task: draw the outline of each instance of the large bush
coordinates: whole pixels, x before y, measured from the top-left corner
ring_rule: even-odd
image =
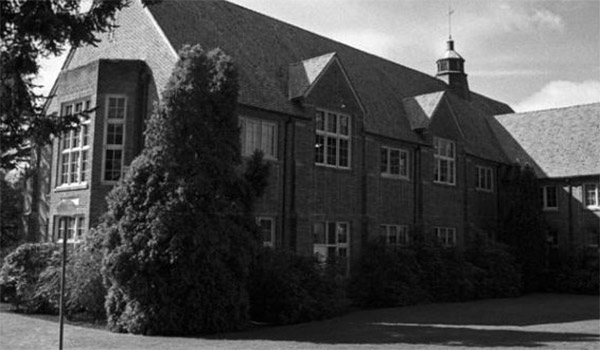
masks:
[[[334,268],[321,266],[313,257],[303,257],[287,251],[281,251],[265,248],[260,253],[252,268],[249,292],[250,296],[250,313],[253,320],[263,322],[278,324],[286,324],[303,322],[331,317],[342,312],[346,305],[344,278],[337,274]]]
[[[578,250],[568,255],[556,257],[557,259],[551,263],[544,275],[544,287],[545,291],[553,292],[579,294],[597,295],[600,294],[600,270],[599,266],[598,253],[584,250]]]
[[[145,334],[184,335],[228,331],[240,328],[247,322],[249,305],[247,289],[249,269],[258,245],[258,231],[251,211],[253,200],[264,186],[257,166],[249,166],[251,173],[241,174],[240,138],[236,112],[238,84],[236,72],[228,57],[218,49],[206,53],[198,46],[184,48],[163,95],[162,102],[148,122],[144,152],[134,160],[126,177],[108,196],[108,214],[99,229],[106,237],[107,254],[103,263],[105,280],[108,287],[107,305],[108,325],[111,330]]]
[[[360,264],[352,279],[349,289],[350,294],[354,302],[362,306],[373,307],[378,307],[408,305],[429,300],[429,295],[422,284],[423,272],[417,260],[415,252],[411,250],[388,247],[382,242],[371,242],[364,248]]]
[[[427,302],[452,302],[494,297],[509,297],[518,295],[521,287],[520,273],[514,259],[503,245],[484,243],[469,248],[466,252],[442,247],[434,241],[419,236],[414,245],[401,249],[387,246],[380,242],[370,243],[366,248],[361,258],[361,266],[354,276],[350,285],[350,295],[357,305],[372,307],[384,307],[397,306]]]
[[[12,304],[18,309],[31,313],[51,313],[56,311],[55,306],[46,298],[39,293],[40,286],[42,285],[40,277],[49,266],[60,266],[60,254],[57,244],[42,243],[34,244],[28,243],[18,247],[4,259],[4,263],[0,272],[0,284],[2,288],[3,298]]]
[[[66,269],[65,307],[64,312],[68,318],[81,317],[90,320],[104,320],[106,316],[104,305],[105,303],[106,289],[103,284],[101,272],[102,260],[102,239],[93,228],[83,237],[83,241],[74,245],[68,244],[68,257]],[[59,262],[48,266],[41,272],[36,293],[37,297],[46,301],[51,307],[51,311],[58,311],[60,304],[60,277],[62,268]]]

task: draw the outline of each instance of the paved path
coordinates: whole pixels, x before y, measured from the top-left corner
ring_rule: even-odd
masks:
[[[579,349],[600,350],[600,322],[598,297],[559,295],[532,295],[523,298],[490,300],[462,303],[421,305],[409,307],[360,311],[330,320],[283,327],[267,327],[246,332],[226,334],[208,338],[149,337],[110,333],[104,330],[69,325],[65,327],[65,349],[97,350],[102,349],[160,350],[207,349],[404,349],[412,350],[433,349],[460,350],[492,347],[501,350],[532,348],[549,349]],[[0,312],[0,350],[36,349],[58,349],[58,324],[55,320],[4,312]]]

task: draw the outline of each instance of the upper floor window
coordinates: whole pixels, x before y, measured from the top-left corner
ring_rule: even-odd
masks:
[[[315,118],[316,126],[315,157],[315,163],[318,165],[340,168],[350,168],[351,147],[350,142],[351,131],[350,118],[348,115],[322,111],[318,110]]]
[[[85,185],[88,179],[90,139],[90,120],[88,119],[81,122],[80,126],[76,129],[64,132],[59,139],[58,174],[57,185],[60,187]],[[90,100],[86,101],[79,101],[62,105],[62,116],[77,114],[90,109]]]
[[[257,217],[257,221],[260,231],[262,239],[263,245],[267,247],[275,247],[275,223],[273,218],[269,217]]]
[[[477,173],[476,184],[476,189],[491,192],[493,189],[493,170],[489,167],[485,167],[477,166],[476,169]]]
[[[105,125],[103,171],[103,181],[108,182],[116,182],[121,178],[124,165],[124,156],[125,136],[127,108],[127,99],[123,96],[108,96],[105,111]]]
[[[439,183],[453,185],[457,182],[455,177],[456,171],[456,150],[454,142],[446,139],[434,137],[434,182]]]
[[[541,193],[542,205],[544,210],[554,210],[558,208],[557,190],[557,186],[544,186],[542,187],[541,188]]]
[[[402,178],[409,178],[409,160],[408,152],[404,150],[386,147],[383,145],[380,149],[380,170],[382,175],[386,176]]]
[[[440,244],[444,247],[453,247],[457,245],[456,229],[447,227],[434,227],[434,233]]]
[[[251,156],[256,150],[261,150],[266,158],[277,159],[277,127],[276,123],[262,120],[240,117],[241,131],[241,136],[242,156]]]
[[[408,246],[410,242],[408,227],[405,225],[380,225],[381,234],[385,239],[386,244],[393,246]]]
[[[590,208],[596,209],[600,208],[600,196],[599,192],[600,192],[598,184],[584,184],[584,194],[583,198],[585,207]]]

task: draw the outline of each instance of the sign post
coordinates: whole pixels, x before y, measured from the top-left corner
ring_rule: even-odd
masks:
[[[68,215],[72,215],[76,209],[75,203],[71,200],[62,200],[57,207],[57,213],[64,223],[62,238],[62,265],[60,289],[59,322],[59,350],[63,350],[64,319],[64,300],[66,281],[67,248],[67,242],[68,238],[67,236],[69,220],[67,219]]]

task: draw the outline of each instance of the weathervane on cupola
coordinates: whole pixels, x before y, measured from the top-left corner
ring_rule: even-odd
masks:
[[[447,43],[447,48],[442,58],[437,60],[437,72],[436,77],[449,85],[450,90],[462,98],[470,101],[469,85],[468,85],[467,76],[464,71],[464,64],[465,60],[454,50],[454,42],[452,38],[452,23],[451,19],[454,11],[449,0],[448,17],[448,23],[449,35]]]

